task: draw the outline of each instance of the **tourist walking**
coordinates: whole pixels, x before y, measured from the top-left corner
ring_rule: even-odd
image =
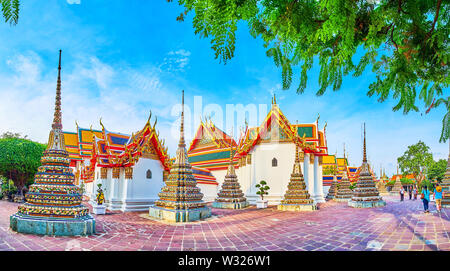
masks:
[[[430,192],[425,184],[422,189],[421,199],[423,200],[424,210],[425,213],[429,213],[428,206],[429,201],[430,197]]]
[[[417,200],[417,196],[418,192],[416,186],[414,186],[413,191],[414,199],[412,200]]]
[[[400,194],[400,201],[403,201],[404,199],[404,195],[405,191],[403,187],[402,186],[399,192]]]
[[[439,183],[438,183],[435,188],[434,193],[435,198],[436,206],[438,212],[441,212],[442,195],[442,188]]]
[[[409,200],[412,200],[412,188],[410,185],[408,188],[409,198]]]

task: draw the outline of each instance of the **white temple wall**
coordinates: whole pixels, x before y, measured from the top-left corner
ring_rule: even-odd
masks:
[[[251,164],[247,164],[241,167],[240,167],[236,173],[238,178],[238,180],[241,186],[241,190],[242,190],[245,196],[248,196],[246,195],[250,194],[251,182]],[[253,163],[253,159],[251,162]]]
[[[217,193],[220,190],[225,178],[227,171],[227,169],[222,169],[224,170],[211,170],[211,172],[216,179],[219,185],[217,189]]]
[[[125,170],[121,168],[121,177],[119,181],[120,209],[125,212],[128,211],[147,211],[150,206],[154,204],[155,201],[159,199],[158,194],[163,186],[164,186],[163,177],[164,168],[159,160],[141,158],[133,168],[133,179],[125,179]],[[149,169],[152,173],[151,179],[147,179],[147,172]]]
[[[202,200],[206,202],[210,202],[214,201],[217,196],[218,190],[219,188],[220,190],[219,186],[209,184],[205,184],[197,183],[197,185],[200,189],[201,191],[204,195]]]
[[[250,170],[249,182],[245,182],[245,186],[243,190],[249,202],[255,205],[256,201],[260,196],[256,194],[257,189],[255,187],[261,180],[265,180],[270,188],[267,195],[263,198],[269,200],[270,205],[279,204],[283,197],[290,179],[295,158],[295,145],[292,143],[283,143],[278,142],[274,143],[260,143],[250,152],[251,156],[251,165],[246,165]],[[272,162],[273,158],[277,158],[277,166],[272,168]]]

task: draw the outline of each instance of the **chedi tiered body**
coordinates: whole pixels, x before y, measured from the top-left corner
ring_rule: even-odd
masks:
[[[212,206],[215,208],[222,208],[239,209],[247,207],[249,205],[240,187],[237,176],[236,177],[234,166],[230,164],[228,168],[227,174],[222,185],[222,189],[219,191],[218,196],[214,202]]]
[[[334,199],[336,201],[342,202],[346,202],[350,200],[353,194],[353,192],[350,188],[350,183],[345,170],[344,169],[344,174],[338,187],[336,195]]]
[[[172,167],[167,181],[159,194],[159,200],[156,201],[155,205],[159,207],[176,210],[185,209],[205,208],[206,204],[202,199],[203,195],[200,190],[192,173],[192,169],[190,163],[175,163]],[[178,149],[177,152],[180,151],[186,150],[184,149]],[[188,157],[186,153],[184,157]]]
[[[89,213],[89,209],[81,204],[82,200],[82,193],[81,189],[73,184],[74,180],[74,174],[69,166],[70,160],[67,151],[63,150],[46,150],[41,159],[42,164],[39,168],[35,176],[35,183],[29,187],[29,192],[25,195],[26,202],[18,208],[18,215],[22,215],[53,218],[65,218],[74,219],[87,217]]]
[[[316,206],[308,193],[302,172],[298,155],[298,148],[296,148],[296,157],[288,188],[281,203],[277,207],[278,210],[293,211],[298,211],[307,210],[309,211],[316,210]]]
[[[400,178],[397,176],[396,180],[390,192],[393,195],[399,195],[400,191],[402,186]]]
[[[376,186],[380,195],[389,195],[389,192],[388,192],[384,183],[384,180],[382,179],[380,179],[378,183],[377,182]]]
[[[326,197],[326,199],[330,199],[330,200],[335,198],[337,194],[338,188],[338,183],[336,177],[334,175],[332,183],[329,189],[328,193]]]
[[[361,171],[353,193],[352,199],[348,203],[349,206],[357,208],[364,208],[379,207],[387,205],[382,199],[382,198],[379,194],[378,190],[375,185],[373,178],[369,170],[369,166],[367,163],[363,163]]]

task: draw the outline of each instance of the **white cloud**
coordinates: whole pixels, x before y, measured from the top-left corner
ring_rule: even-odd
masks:
[[[157,115],[158,119],[157,127],[171,152],[175,152],[178,139],[176,135],[172,135],[171,130],[172,125],[178,117],[170,115],[172,107],[179,102],[179,94],[170,92],[171,87],[161,81],[157,68],[151,68],[144,70],[125,68],[115,68],[94,57],[79,59],[73,67],[64,62],[63,56],[62,71],[62,101],[63,129],[67,131],[75,131],[75,119],[83,127],[88,128],[92,125],[99,130],[100,117],[108,130],[129,134],[140,130],[144,125],[151,109],[153,115],[152,125]],[[0,134],[7,131],[18,132],[40,142],[46,142],[53,117],[57,72],[57,65],[53,68],[44,68],[41,58],[37,54],[30,52],[26,54],[16,55],[7,61],[11,71],[0,74],[0,79],[3,83],[0,87]]]
[[[171,51],[167,54],[168,56],[164,58],[163,63],[160,65],[160,69],[170,72],[174,72],[183,71],[187,68],[190,60],[190,57],[191,53],[190,52],[183,49],[182,49],[175,51]]]
[[[67,0],[67,3],[72,5],[73,4],[81,4],[81,0]]]

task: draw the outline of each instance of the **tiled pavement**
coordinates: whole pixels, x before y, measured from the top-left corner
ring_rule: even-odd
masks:
[[[9,216],[16,212],[18,204],[0,200],[0,250],[208,250],[361,250],[450,250],[450,210],[446,209],[440,215],[436,213],[434,203],[430,204],[431,213],[424,215],[421,200],[400,202],[395,198],[387,197],[387,206],[382,208],[366,209],[353,209],[344,203],[328,202],[320,205],[320,210],[313,212],[282,212],[273,207],[261,211],[254,207],[244,210],[232,210],[212,209],[213,217],[205,221],[180,225],[166,224],[145,218],[145,212],[133,213],[110,212],[103,216],[96,216],[97,234],[89,237],[54,237],[19,234],[9,230]]]

